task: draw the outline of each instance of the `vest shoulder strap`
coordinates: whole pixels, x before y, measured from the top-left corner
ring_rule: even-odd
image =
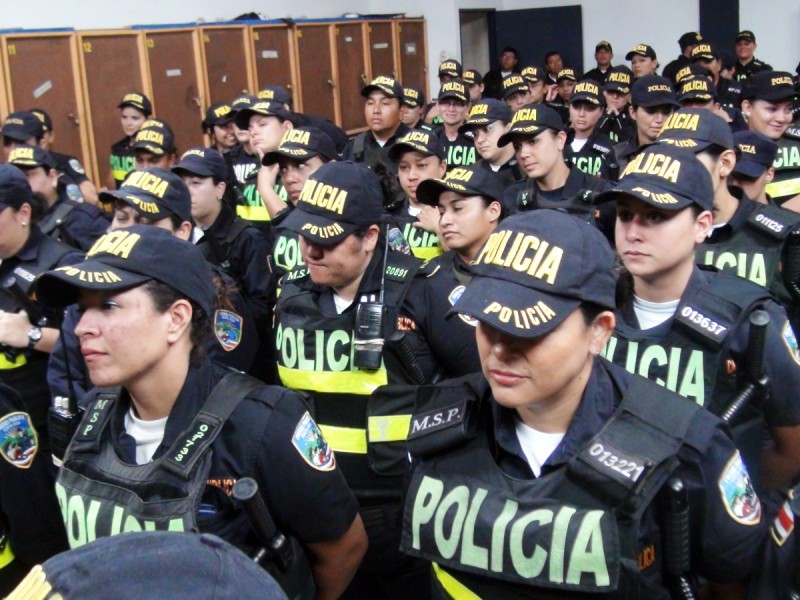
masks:
[[[353,141],[353,158],[354,162],[363,162],[365,156],[366,150],[366,146],[367,132],[362,132],[355,137]]]
[[[779,240],[785,240],[791,232],[800,222],[800,214],[796,213],[770,205],[760,205],[757,210],[753,211],[747,220],[747,225],[752,228],[770,237]]]
[[[74,451],[79,452],[87,451],[94,452],[99,452],[101,435],[108,423],[113,412],[113,408],[120,396],[122,388],[116,385],[116,387],[100,388],[95,400],[87,409],[68,449],[68,455]],[[68,457],[65,455],[65,462]]]
[[[398,252],[390,252],[386,262],[386,270],[384,273],[385,287],[384,292],[384,305],[391,314],[396,312],[409,288],[412,281],[422,266],[422,262],[415,257]]]
[[[249,227],[253,227],[252,223],[238,217],[233,220],[223,240],[225,247],[226,254],[229,247],[238,237],[243,231]]]
[[[40,221],[38,225],[40,229],[45,235],[49,235],[61,225],[68,214],[76,207],[77,202],[68,198],[61,201],[61,202],[52,212],[48,214]]]

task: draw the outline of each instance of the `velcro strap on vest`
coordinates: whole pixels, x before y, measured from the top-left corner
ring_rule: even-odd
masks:
[[[365,429],[352,428],[321,424],[318,424],[326,440],[334,451],[353,454],[367,454],[367,433]]]
[[[449,596],[455,600],[481,600],[481,597],[474,593],[460,582],[448,572],[441,568],[437,563],[433,562],[432,565],[435,576],[442,588],[446,591]]]

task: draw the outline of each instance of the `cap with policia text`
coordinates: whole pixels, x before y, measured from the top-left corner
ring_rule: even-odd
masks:
[[[29,111],[18,111],[8,115],[4,121],[0,134],[3,136],[19,142],[27,142],[30,138],[34,138],[38,141],[44,136],[44,127],[42,121],[33,113]]]
[[[282,158],[288,158],[298,162],[303,162],[315,156],[320,156],[327,161],[334,160],[338,157],[335,145],[331,138],[319,128],[309,126],[291,129],[285,133],[277,149],[265,154],[262,160],[262,164],[267,166],[278,163]]]
[[[389,149],[388,154],[389,158],[394,162],[398,162],[404,153],[411,151],[419,153],[428,156],[435,156],[441,160],[446,160],[446,149],[437,135],[431,131],[415,129],[411,129],[404,135]]]
[[[473,166],[451,169],[443,179],[428,179],[420,183],[417,189],[417,199],[422,203],[434,206],[438,206],[441,193],[451,191],[467,196],[480,196],[501,202],[505,187],[501,179],[493,172]]]
[[[399,81],[391,77],[385,76],[378,76],[367,85],[362,88],[361,93],[363,97],[368,98],[372,92],[377,91],[383,93],[386,97],[393,98],[403,99],[404,95],[403,87]]]
[[[645,107],[662,106],[668,105],[679,107],[674,90],[669,79],[656,75],[647,75],[636,80],[633,85],[631,100],[632,105]]]
[[[180,176],[186,174],[206,178],[212,177],[225,182],[229,173],[228,167],[224,159],[220,153],[214,149],[201,146],[196,146],[188,150],[182,154],[178,163],[173,166],[170,170]]]
[[[53,127],[52,120],[49,114],[42,109],[34,108],[29,110],[41,121],[43,125],[43,129],[45,133],[53,131]]]
[[[213,301],[215,294],[211,271],[199,248],[190,242],[180,239],[167,230],[149,225],[141,224],[112,231],[99,238],[88,252],[83,262],[49,271],[41,275],[36,282],[37,298],[49,306],[58,307],[73,304],[77,301],[80,289],[103,291],[121,290],[142,284],[150,280],[160,281],[192,300],[209,316],[213,314]]]
[[[705,103],[717,100],[718,97],[716,87],[712,81],[706,77],[697,77],[693,76],[684,78],[679,83],[679,89],[677,97],[679,103],[683,105],[688,102],[697,101]]]
[[[141,124],[140,129],[156,128],[160,128],[168,130],[174,137],[174,132],[170,125],[164,120],[153,117],[150,117]]]
[[[631,90],[631,82],[633,78],[631,70],[627,67],[622,65],[609,69],[607,78],[602,87],[602,91],[614,91],[623,94],[628,94]]]
[[[177,174],[158,168],[149,168],[131,172],[127,177],[119,189],[101,192],[98,199],[105,204],[119,200],[130,206],[141,216],[149,220],[158,220],[175,215],[183,221],[194,223],[191,213],[191,196],[187,186]]]
[[[774,141],[759,133],[747,130],[733,133],[737,154],[737,161],[732,173],[754,178],[759,177],[772,166],[777,155],[779,147]]]
[[[656,60],[657,58],[656,54],[653,48],[646,44],[637,44],[634,49],[630,51],[626,54],[625,59],[629,61],[634,57],[632,56],[638,55]]]
[[[469,86],[480,85],[483,83],[483,77],[476,69],[470,69],[465,71],[464,70],[463,79]]]
[[[26,175],[18,167],[8,164],[4,164],[0,163],[0,210],[11,207],[17,210],[26,202],[33,207],[33,194]]]
[[[257,97],[259,99],[272,101],[287,105],[291,105],[293,99],[287,89],[279,85],[271,85],[264,88],[258,92]]]
[[[525,67],[521,72],[522,77],[529,83],[537,83],[542,81],[542,75],[539,67],[534,66]]]
[[[758,99],[772,101],[790,100],[796,96],[796,92],[790,72],[776,71],[763,71],[752,75],[745,80],[742,96],[743,99]]]
[[[212,128],[215,126],[221,126],[231,122],[234,120],[235,114],[231,106],[226,103],[215,103],[210,106],[206,112],[205,118],[202,123],[205,128]]]
[[[523,92],[527,93],[529,90],[528,84],[522,76],[518,74],[511,74],[503,78],[502,82],[503,84],[503,95],[505,99],[510,98],[513,94]]]
[[[469,102],[469,96],[465,82],[460,79],[451,79],[441,85],[437,100],[441,101],[449,98],[453,98],[463,102]]]
[[[125,95],[117,107],[121,109],[128,106],[132,107],[138,110],[148,116],[152,114],[152,105],[149,99],[143,94],[137,92],[133,92]]]
[[[471,279],[464,292],[447,315],[466,314],[503,333],[518,338],[533,339],[547,334],[557,327],[583,303],[592,303],[611,310],[615,308],[616,271],[614,253],[600,231],[584,220],[561,211],[545,209],[536,212],[535,218],[520,213],[502,220],[470,265]]]
[[[174,136],[171,130],[163,127],[152,126],[146,128],[142,126],[136,133],[132,147],[135,150],[142,150],[158,156],[175,152]]]
[[[231,101],[231,109],[235,112],[248,108],[257,102],[258,102],[258,98],[250,94],[245,93],[239,95]]]
[[[564,122],[555,110],[543,104],[532,103],[522,107],[514,113],[509,130],[498,139],[497,147],[502,147],[512,142],[514,138],[521,137],[533,138],[548,128],[559,132],[564,129]]]
[[[285,600],[286,596],[277,583],[264,569],[233,546],[213,535],[166,532],[138,532],[102,538],[76,549],[56,555],[41,565],[34,567],[10,597],[19,600],[102,600],[109,597],[109,589],[125,590],[115,595],[126,598],[189,597],[199,600],[242,598],[261,598],[265,600]],[[179,577],[173,576],[177,570],[186,571]]]
[[[586,102],[598,106],[602,106],[604,103],[604,98],[600,92],[600,86],[593,80],[584,80],[577,83],[569,100],[569,104],[573,104],[577,102]]]
[[[706,68],[697,63],[691,63],[677,71],[675,78],[675,81],[679,84],[685,80],[692,77],[703,77],[710,78],[710,71]]]
[[[504,123],[509,123],[513,117],[513,113],[510,107],[503,101],[493,98],[488,98],[472,105],[468,119],[459,129],[459,133],[464,133],[474,128],[484,127],[489,124],[495,121],[500,121]]]
[[[426,98],[424,92],[419,88],[415,86],[408,86],[403,88],[403,93],[402,104],[413,108],[424,107]]]
[[[619,182],[610,190],[603,192],[596,197],[596,204],[616,200],[622,195],[630,196],[662,210],[671,211],[678,211],[695,204],[704,210],[712,210],[714,193],[711,177],[707,169],[695,156],[692,151],[669,144],[655,143],[647,146],[626,165]]]
[[[691,50],[691,61],[712,61],[718,58],[719,55],[715,48],[709,43],[705,42],[697,45]]]
[[[457,61],[453,59],[449,59],[439,64],[438,76],[439,78],[446,76],[456,78],[461,78],[463,71],[462,65]]]
[[[703,41],[702,37],[699,33],[695,32],[689,32],[684,34],[679,38],[678,42],[680,47],[682,51],[691,46],[696,45]]]
[[[25,145],[18,146],[12,150],[8,157],[8,162],[24,170],[42,167],[46,170],[55,168],[55,162],[49,152],[37,145]]]
[[[291,121],[291,115],[282,103],[272,101],[260,100],[251,105],[240,109],[236,113],[235,120],[236,126],[240,129],[246,129],[248,128],[251,117],[257,115],[275,117],[282,121]]]
[[[742,30],[737,34],[735,42],[745,41],[755,43],[756,39],[754,33],[749,30]]]
[[[558,72],[557,78],[557,82],[559,83],[566,80],[577,81],[577,77],[574,71],[574,69],[570,68],[564,68]]]
[[[598,42],[595,49],[596,52],[600,50],[608,50],[608,51],[613,53],[613,49],[611,43],[605,40],[601,40],[603,41]]]
[[[682,108],[669,116],[664,123],[656,140],[659,143],[667,143],[682,148],[686,148],[695,153],[701,152],[714,145],[724,149],[734,149],[734,139],[730,128],[723,118],[704,108]]]
[[[327,163],[310,176],[303,188],[296,204],[296,208],[290,212],[283,223],[284,227],[321,246],[334,246],[350,235],[359,227],[381,223],[383,219],[382,197],[383,193],[379,179],[372,171],[362,164],[348,161]]]

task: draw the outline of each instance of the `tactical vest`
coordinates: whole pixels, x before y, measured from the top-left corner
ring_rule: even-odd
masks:
[[[136,165],[134,152],[132,148],[119,146],[112,147],[112,152],[110,156],[110,162],[112,174],[114,180],[117,188],[120,187],[129,173],[134,170]]]
[[[766,185],[766,193],[779,205],[793,197],[800,194],[800,127],[793,126],[788,128],[784,134],[777,142],[779,149],[774,163],[775,175],[773,181]]]
[[[69,198],[63,198],[52,211],[47,214],[38,224],[39,229],[47,236],[61,241],[61,234],[60,229],[69,214],[79,203]]]
[[[727,240],[720,243],[705,243],[698,246],[695,253],[696,264],[712,266],[722,271],[728,271],[772,291],[783,305],[787,305],[796,301],[789,293],[782,280],[782,252],[788,236],[800,222],[800,215],[769,205],[761,205],[751,213],[744,225]]]
[[[402,233],[410,248],[413,255],[418,258],[425,261],[430,260],[442,254],[443,251],[437,234],[423,229],[417,225],[417,219],[409,214],[404,205],[399,213],[395,213],[394,216],[401,228]]]
[[[378,163],[383,161],[382,148],[376,144],[369,144],[367,136],[371,135],[371,131],[363,131],[354,138],[352,150],[353,161],[359,163],[363,163],[372,168]]]
[[[399,497],[406,454],[405,444],[416,387],[386,385],[404,383],[397,357],[384,344],[380,367],[374,370],[360,369],[354,365],[356,310],[349,310],[334,316],[322,314],[318,305],[318,294],[306,268],[298,267],[285,276],[275,311],[275,330],[278,375],[286,387],[308,393],[314,400],[314,418],[336,455],[348,483],[357,497]],[[391,251],[386,262],[383,322],[383,337],[385,341],[395,331],[398,309],[420,265],[416,258]]]
[[[271,260],[277,267],[288,273],[298,266],[304,264],[301,254],[298,234],[284,228],[279,228],[276,234],[276,239]]]
[[[606,183],[605,179],[595,178],[590,178],[587,186],[580,190],[580,192],[571,197],[561,199],[557,201],[540,200],[540,194],[533,180],[529,181],[523,190],[517,195],[516,202],[518,212],[546,208],[562,210],[584,219],[590,223],[594,223],[596,208],[594,204],[594,193],[600,191]]]
[[[687,440],[687,433],[700,408],[687,402],[676,402],[671,393],[634,377],[614,415],[593,438],[568,461],[565,466],[531,481],[508,476],[497,466],[485,433],[442,454],[440,449],[419,459],[406,498],[401,551],[434,562],[435,579],[445,598],[572,598],[579,593],[588,593],[597,598],[640,599],[639,534],[641,517],[680,462],[675,457],[684,445],[702,453],[712,432],[708,431]],[[444,415],[436,424],[436,409],[415,413],[408,445],[414,455],[418,438],[443,436],[450,425],[469,418],[459,415],[449,418],[456,411],[468,411],[463,387],[444,387],[434,391],[432,405]],[[675,409],[666,412],[661,407],[667,402]]]
[[[218,266],[227,274],[231,274],[230,251],[234,242],[247,228],[253,226],[249,222],[243,219],[238,218],[233,220],[227,230],[223,239],[220,242],[211,235],[205,235],[201,240],[199,247],[207,261],[214,265]]]
[[[236,215],[248,221],[269,222],[271,218],[258,191],[257,184],[257,169],[249,175],[247,180],[241,187],[241,192],[237,201],[236,210]],[[273,187],[274,191],[282,200],[286,201],[288,197],[288,193],[282,183],[279,180]]]

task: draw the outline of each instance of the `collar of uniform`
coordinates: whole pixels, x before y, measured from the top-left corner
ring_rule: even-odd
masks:
[[[382,149],[387,150],[399,140],[403,136],[410,131],[409,127],[401,122],[398,128],[392,136],[387,140]],[[374,136],[370,130],[370,135],[366,136],[368,140],[373,143],[377,146],[380,147],[374,137]]]
[[[217,218],[209,228],[205,231],[205,235],[211,235],[216,239],[220,240],[224,239],[230,227],[233,223],[236,217],[235,213],[229,206],[223,200],[221,210]]]

